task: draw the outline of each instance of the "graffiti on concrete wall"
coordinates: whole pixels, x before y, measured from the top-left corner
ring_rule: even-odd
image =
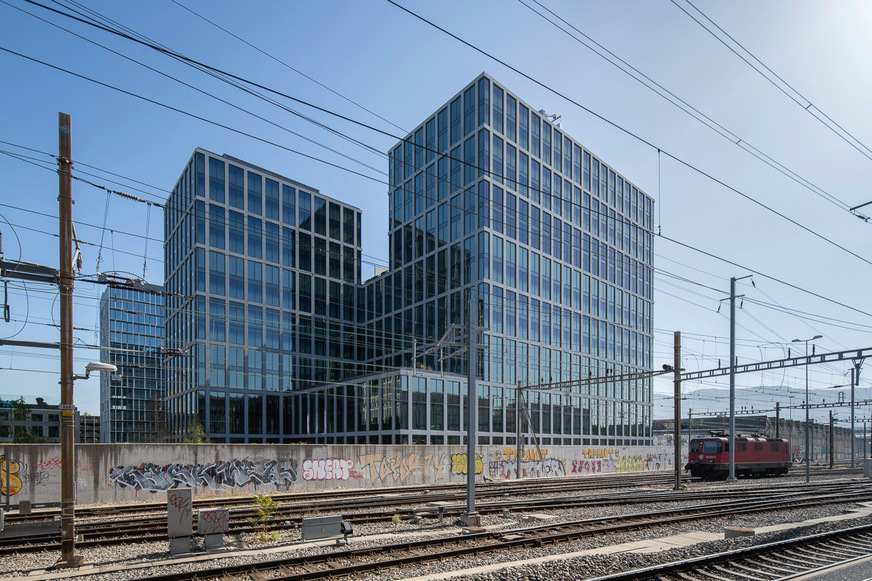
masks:
[[[10,496],[18,494],[22,487],[22,482],[19,477],[23,468],[22,464],[0,455],[0,494],[6,496]]]
[[[46,484],[52,474],[60,472],[62,464],[60,456],[56,456],[39,461],[29,473],[24,476],[25,480],[29,481],[41,486]],[[76,461],[76,488],[89,488],[91,481],[89,478],[82,478],[81,475],[93,475],[94,469],[92,465],[86,464],[79,460]]]
[[[571,474],[596,474],[604,472],[604,460],[573,460],[571,464]],[[609,466],[607,465],[605,471],[608,471]]]
[[[672,455],[665,453],[628,454],[622,456],[618,449],[582,449],[583,459],[571,461],[571,474],[595,474],[605,472],[636,472],[669,469],[672,465]]]
[[[435,454],[400,453],[388,455],[374,454],[360,455],[358,464],[360,476],[371,481],[392,481],[398,483],[405,483],[414,475],[421,475],[423,482],[435,482],[443,480],[447,453]]]
[[[277,461],[271,460],[258,463],[247,459],[205,464],[170,464],[161,466],[149,463],[144,463],[137,466],[118,466],[110,469],[109,482],[124,487],[129,487],[154,493],[168,490],[180,486],[210,488],[215,490],[253,485],[261,485],[292,486],[298,479],[292,466],[280,467]]]
[[[468,474],[468,469],[467,454],[463,453],[464,454],[453,454],[451,457],[451,470],[453,474]],[[483,456],[480,454],[475,454],[475,474],[481,474],[483,469]]]
[[[582,456],[586,459],[617,459],[620,455],[619,450],[610,448],[582,448]]]
[[[547,448],[527,449],[521,451],[520,460],[520,477],[545,477],[562,476],[566,474],[566,460],[561,458],[549,458]],[[493,459],[489,464],[489,470],[491,478],[501,478],[505,479],[518,477],[518,455],[516,449],[506,448],[493,452]]]
[[[307,481],[318,480],[348,480],[352,473],[354,466],[354,461],[349,459],[337,458],[329,458],[325,459],[305,459],[302,464],[302,478]]]

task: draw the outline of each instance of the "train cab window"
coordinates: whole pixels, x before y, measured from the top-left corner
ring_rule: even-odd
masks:
[[[741,443],[737,443],[737,450],[738,452],[742,452],[746,451],[746,443],[742,442]]]
[[[722,452],[722,442],[716,441],[704,441],[703,444],[703,453],[718,453]]]
[[[755,443],[755,451],[759,452],[763,451],[763,444],[761,443]]]
[[[700,444],[702,443],[696,440],[692,440],[690,446],[690,452],[693,453],[699,453],[700,451]]]
[[[778,443],[771,443],[770,446],[770,450],[774,452],[777,452],[779,447]]]

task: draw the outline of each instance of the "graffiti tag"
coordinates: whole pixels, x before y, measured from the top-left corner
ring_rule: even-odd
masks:
[[[416,473],[420,474],[431,481],[438,481],[442,479],[446,454],[427,454],[421,455],[412,453],[386,456],[379,454],[372,454],[360,456],[359,461],[361,473],[373,481],[379,480],[384,481],[391,479],[396,482],[403,483],[412,475]]]
[[[297,476],[292,467],[280,468],[277,461],[271,460],[259,464],[248,460],[234,460],[207,464],[171,464],[163,466],[147,463],[136,466],[122,466],[110,468],[109,481],[124,487],[153,492],[165,491],[180,486],[209,488],[217,490],[224,488],[231,488],[254,484],[270,484],[290,486],[296,482]]]
[[[315,480],[348,480],[351,474],[354,464],[353,460],[347,459],[339,459],[331,458],[329,459],[305,459],[302,464],[302,475],[303,479],[308,481]]]

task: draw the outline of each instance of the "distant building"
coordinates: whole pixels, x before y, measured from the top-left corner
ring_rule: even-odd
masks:
[[[78,426],[76,443],[101,443],[101,416],[78,415]]]
[[[116,373],[100,373],[100,441],[106,443],[139,442],[162,442],[168,434],[166,415],[163,410],[165,391],[162,369],[166,355],[163,351],[165,314],[162,287],[150,285],[140,285],[136,288],[108,286],[100,299],[100,331],[101,361],[114,364],[118,369]]]
[[[43,443],[60,443],[60,409],[58,405],[47,404],[38,396],[33,404],[25,400],[0,399],[0,442]],[[81,415],[77,409],[74,416],[75,443],[90,443],[99,441],[99,417]]]

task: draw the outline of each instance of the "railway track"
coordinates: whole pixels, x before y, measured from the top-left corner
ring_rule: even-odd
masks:
[[[300,505],[312,510],[330,509],[335,510],[363,508],[368,502],[372,506],[384,506],[393,499],[395,505],[403,504],[403,498],[408,498],[408,503],[420,502],[447,501],[466,497],[466,484],[416,486],[333,490],[313,492],[272,493],[273,499],[286,507]],[[482,482],[476,483],[476,496],[481,499],[502,496],[591,492],[621,488],[667,486],[674,484],[674,473],[663,471],[658,473],[628,474],[603,474],[593,478],[589,476],[491,483]],[[144,502],[82,507],[76,508],[76,518],[80,521],[101,518],[115,518],[131,514],[141,518],[149,513],[166,515],[166,501],[156,502]],[[254,503],[252,495],[235,495],[225,497],[195,498],[192,503],[192,509],[221,508],[240,509],[253,508]],[[30,523],[51,520],[60,517],[60,508],[40,508],[27,515],[6,511],[5,520],[8,524]],[[861,469],[818,469],[816,476],[848,476],[861,473]],[[700,479],[682,476],[682,484],[700,484]],[[778,480],[792,480],[789,475]]]
[[[611,490],[615,488],[661,486],[672,484],[675,476],[670,472],[619,474],[535,480],[530,481],[486,482],[476,482],[476,495],[483,497],[501,495],[546,494],[603,490]],[[447,499],[466,494],[466,484],[441,484],[394,487],[326,490],[313,492],[272,493],[273,499],[285,505],[300,504],[316,508],[323,507],[341,507],[348,504],[361,505],[368,498],[380,499],[389,497],[417,495],[435,497],[443,493]],[[166,501],[157,501],[82,507],[76,509],[77,518],[115,517],[126,514],[166,513]],[[192,503],[192,509],[253,507],[254,502],[251,495],[235,495],[226,497],[195,498]],[[5,518],[7,523],[34,522],[60,516],[60,508],[42,508],[26,516],[7,512]],[[687,483],[700,481],[689,477],[682,477],[682,482]],[[330,500],[324,500],[326,494]]]
[[[755,501],[743,500],[661,511],[653,511],[613,517],[543,525],[491,532],[479,532],[466,535],[390,544],[357,549],[336,550],[314,555],[295,557],[244,565],[228,566],[212,569],[200,568],[195,572],[182,572],[143,577],[138,581],[172,581],[220,579],[224,581],[239,579],[274,579],[289,580],[347,578],[367,573],[485,554],[514,551],[576,541],[597,536],[630,532],[653,527],[665,527],[690,522],[765,511],[789,510],[832,503],[850,503],[872,498],[868,489],[864,492],[819,494],[803,498],[767,499]]]
[[[805,573],[824,571],[868,557],[872,554],[872,524],[765,544],[627,572],[601,577],[590,581],[711,581],[715,579],[724,581],[739,580],[771,581],[794,578]]]
[[[848,492],[872,497],[872,488],[867,481],[843,482],[838,483],[787,486],[776,489],[763,489],[752,487],[705,491],[675,491],[641,494],[637,493],[597,496],[571,496],[528,499],[505,499],[478,503],[477,509],[482,515],[555,510],[636,504],[694,502],[720,502],[726,499],[734,501],[767,498],[784,501],[793,500],[797,501]],[[408,520],[414,518],[436,518],[438,510],[430,504],[436,501],[447,502],[456,501],[456,505],[443,506],[443,516],[451,521],[466,511],[462,495],[418,495],[371,499],[344,512],[337,506],[330,506],[332,512],[342,514],[343,518],[357,524]],[[97,519],[77,522],[76,532],[81,538],[76,544],[82,548],[168,540],[166,516],[138,516],[108,521]],[[0,555],[58,549],[60,541],[59,533],[44,533],[0,539]],[[312,514],[313,506],[282,507],[270,528],[275,531],[299,529],[304,516]],[[252,533],[257,530],[249,521],[256,515],[253,508],[231,509],[229,535]]]

